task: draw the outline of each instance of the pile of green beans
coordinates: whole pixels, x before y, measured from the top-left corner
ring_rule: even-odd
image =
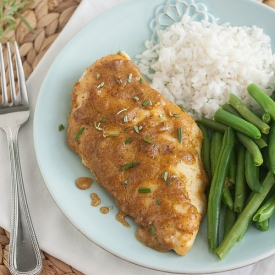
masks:
[[[208,197],[207,220],[207,229],[209,250],[223,259],[234,245],[243,238],[247,229],[252,224],[260,231],[265,231],[269,229],[269,220],[275,212],[275,188],[273,188],[275,181],[275,102],[258,87],[251,83],[247,88],[248,92],[259,105],[257,114],[253,112],[234,94],[230,94],[228,102],[215,112],[214,119],[202,118],[197,122],[204,136],[202,147],[202,161],[211,183]],[[222,220],[224,220],[222,237],[219,234]]]

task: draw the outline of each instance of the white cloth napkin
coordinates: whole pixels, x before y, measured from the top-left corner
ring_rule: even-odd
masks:
[[[63,47],[74,34],[90,21],[107,10],[127,0],[110,0],[106,1],[90,0],[83,0],[70,20],[62,32],[48,51],[30,77],[27,82],[29,93],[31,109],[31,115],[30,120],[20,131],[19,142],[22,168],[28,202],[33,222],[40,246],[42,250],[71,265],[85,274],[92,275],[98,274],[105,275],[115,274],[126,275],[130,274],[135,275],[156,275],[169,274],[140,267],[120,259],[110,254],[99,247],[89,240],[73,226],[56,205],[48,191],[42,179],[37,163],[33,143],[33,118],[35,105],[41,84],[50,66],[54,59]],[[10,171],[6,138],[4,132],[0,131],[0,176],[0,226],[10,231]],[[275,266],[275,255],[265,260],[250,266],[236,270],[220,273],[220,275],[257,275],[262,274],[269,275],[274,274]]]

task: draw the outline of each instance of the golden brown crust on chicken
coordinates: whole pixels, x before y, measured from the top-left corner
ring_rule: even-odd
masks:
[[[207,183],[207,177],[200,160],[200,154],[202,139],[202,134],[193,119],[176,105],[166,100],[161,94],[154,90],[142,79],[138,69],[129,59],[126,55],[114,54],[100,59],[87,69],[79,81],[75,84],[72,96],[72,110],[69,120],[67,139],[70,148],[77,152],[86,166],[93,172],[99,184],[105,188],[115,200],[120,210],[127,215],[131,216],[139,226],[136,236],[141,242],[159,251],[175,250],[178,254],[183,255],[191,248],[197,233],[206,208],[206,201],[204,193]],[[149,188],[150,193],[140,193],[141,188]],[[77,134],[83,126],[84,132],[76,138]]]

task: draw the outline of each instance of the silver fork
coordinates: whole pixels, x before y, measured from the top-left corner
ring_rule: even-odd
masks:
[[[42,269],[42,260],[41,255],[28,208],[21,169],[18,142],[18,134],[20,127],[28,120],[30,111],[29,110],[28,98],[25,77],[17,43],[14,41],[14,46],[16,66],[18,81],[19,93],[16,93],[16,88],[13,70],[12,60],[9,42],[6,45],[7,50],[9,74],[10,78],[10,91],[11,103],[8,99],[8,93],[2,47],[0,43],[0,68],[2,92],[2,103],[0,103],[0,126],[5,132],[7,137],[11,167],[12,195],[12,211],[9,256],[9,266],[11,274],[26,274],[30,275],[39,274]]]

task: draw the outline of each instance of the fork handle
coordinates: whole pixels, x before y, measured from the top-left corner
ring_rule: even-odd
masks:
[[[40,250],[32,223],[27,203],[21,169],[18,145],[18,137],[19,127],[15,127],[13,128],[6,128],[5,130],[7,137],[10,157],[11,167],[12,193],[12,208],[11,231],[10,238],[9,261],[10,272],[14,275],[28,274],[29,275],[35,275],[41,272],[43,263]]]

